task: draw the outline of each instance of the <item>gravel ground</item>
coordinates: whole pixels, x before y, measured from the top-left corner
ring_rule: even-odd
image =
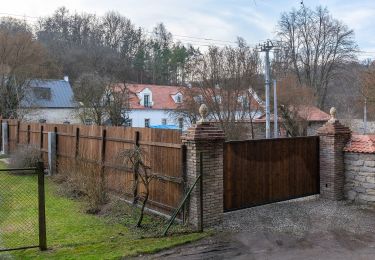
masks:
[[[224,218],[223,229],[228,231],[269,232],[290,233],[296,235],[303,235],[307,233],[317,233],[329,230],[344,229],[349,232],[358,233],[375,232],[375,210],[374,206],[358,205],[343,201],[332,201],[320,199],[316,196],[312,196],[307,198],[255,207],[226,213]]]
[[[267,205],[225,213],[222,231],[211,237],[198,242],[162,252],[152,256],[142,257],[149,259],[273,259],[337,259],[341,260],[348,259],[375,259],[375,207],[354,205],[347,202],[336,202],[319,199],[318,197],[308,197],[308,198]]]

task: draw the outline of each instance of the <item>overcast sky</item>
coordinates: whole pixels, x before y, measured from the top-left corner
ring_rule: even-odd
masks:
[[[64,6],[73,11],[94,13],[101,15],[110,10],[114,10],[129,18],[137,25],[151,31],[156,23],[163,22],[169,31],[173,33],[177,39],[199,45],[205,45],[207,41],[180,36],[200,37],[224,41],[235,41],[237,36],[241,36],[250,44],[256,44],[274,36],[276,25],[281,13],[299,7],[301,0],[181,0],[98,0],[94,1],[82,0],[3,0],[1,4],[0,16],[7,14],[28,16],[27,19],[32,21],[35,17],[49,15],[58,7]],[[356,39],[360,49],[370,53],[362,53],[363,57],[370,57],[375,58],[375,0],[304,0],[305,6],[314,7],[319,4],[328,7],[332,15],[346,24],[355,31]],[[224,44],[224,42],[217,41],[211,43]]]

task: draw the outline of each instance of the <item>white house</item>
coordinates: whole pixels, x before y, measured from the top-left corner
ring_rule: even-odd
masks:
[[[185,130],[189,126],[185,118],[177,118],[170,113],[177,109],[182,102],[184,102],[184,98],[183,94],[184,90],[182,86],[169,86],[145,84],[126,84],[126,87],[129,92],[129,102],[130,108],[129,119],[126,126],[139,127],[164,128]],[[262,112],[257,109],[261,100],[255,93],[251,93],[255,98],[251,104],[252,109],[254,109],[252,117],[256,118],[262,115]],[[203,97],[197,88],[197,94],[194,98],[195,101],[199,103],[203,101]],[[124,88],[124,84],[117,84],[115,88]],[[220,99],[220,96],[216,96],[215,99]]]
[[[43,79],[34,79],[30,81],[27,90],[25,99],[21,103],[21,108],[19,113],[25,121],[55,123],[79,123],[79,121],[75,115],[75,111],[78,105],[74,100],[74,96],[72,88],[67,77],[62,80],[52,79],[47,80]]]
[[[129,115],[129,119],[127,123],[128,126],[137,127],[153,127],[158,128],[181,129],[185,128],[182,118],[177,120],[170,115],[170,112],[177,109],[178,105],[183,102],[183,96],[179,89],[182,87],[174,86],[153,85],[147,84],[127,84],[126,86],[130,93],[129,101],[131,110]]]

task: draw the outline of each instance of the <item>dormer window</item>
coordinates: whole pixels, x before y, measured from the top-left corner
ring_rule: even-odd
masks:
[[[144,107],[151,107],[150,96],[151,95],[145,94],[143,99],[144,101]]]
[[[175,94],[172,94],[171,96],[175,103],[182,103],[183,97],[183,95],[179,92]]]
[[[138,93],[137,94],[138,97],[140,101],[139,104],[144,106],[145,107],[152,107],[153,105],[153,99],[151,90],[149,88],[145,88],[145,89]]]

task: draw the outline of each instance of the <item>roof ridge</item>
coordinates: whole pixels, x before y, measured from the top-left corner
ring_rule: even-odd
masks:
[[[35,79],[31,79],[31,82],[33,80],[48,81],[61,81],[68,82],[63,79],[47,79],[37,78],[33,78]]]

